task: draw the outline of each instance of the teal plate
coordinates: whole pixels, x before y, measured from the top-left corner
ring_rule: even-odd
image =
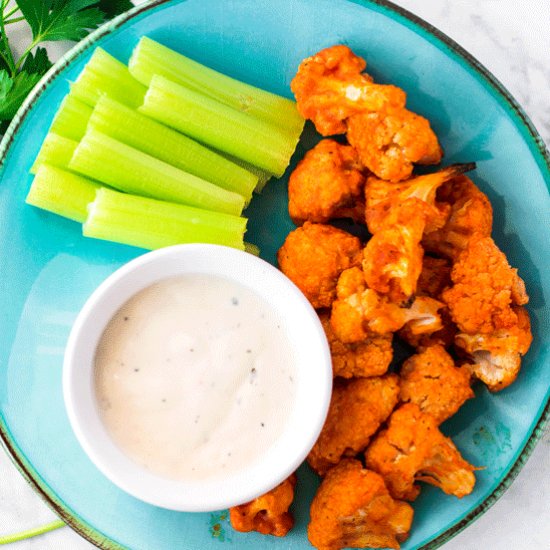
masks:
[[[368,60],[370,71],[379,82],[392,82],[407,90],[411,109],[429,117],[446,151],[445,163],[478,161],[474,181],[488,194],[495,208],[494,238],[527,283],[535,339],[516,384],[496,396],[479,387],[476,396],[443,428],[470,462],[487,468],[477,472],[477,485],[472,495],[459,500],[427,486],[414,505],[416,513],[411,536],[403,548],[436,548],[493,504],[515,477],[538,439],[548,414],[550,371],[550,237],[549,158],[542,142],[518,106],[487,71],[449,39],[417,18],[387,3],[364,0],[238,0],[161,0],[133,10],[91,35],[51,70],[22,108],[0,147],[0,262],[2,289],[0,297],[0,432],[7,449],[27,479],[74,529],[102,548],[208,550],[225,546],[246,550],[309,548],[306,535],[308,509],[317,481],[307,467],[301,467],[294,511],[297,527],[284,539],[232,532],[226,512],[210,514],[175,513],[146,505],[119,491],[98,472],[80,448],[70,428],[61,397],[61,370],[64,347],[73,319],[92,290],[114,270],[143,250],[82,238],[79,225],[25,205],[24,199],[31,180],[27,173],[59,103],[97,44],[124,61],[144,33],[206,64],[271,91],[290,96],[289,83],[301,59],[329,45],[343,42]],[[250,227],[247,239],[261,247],[264,258],[274,263],[276,251],[292,227],[286,211],[286,180],[273,181],[249,209]],[[309,127],[293,160],[294,165],[317,138]]]

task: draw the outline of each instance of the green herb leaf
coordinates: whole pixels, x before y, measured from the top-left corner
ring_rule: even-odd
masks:
[[[66,40],[79,40],[86,36],[89,30],[95,28],[104,21],[104,14],[100,9],[94,6],[98,2],[95,0],[18,0],[18,6],[32,29],[34,42]]]
[[[52,65],[45,48],[38,47],[34,53],[30,53],[26,58],[21,70],[26,72],[30,74],[35,74],[42,75],[46,73]]]
[[[107,18],[111,18],[115,16],[125,12],[133,7],[133,3],[129,0],[99,0],[95,6],[99,8],[106,16]]]
[[[9,66],[7,62],[8,56],[8,52],[6,51],[6,47],[7,47],[4,41],[2,41],[2,36],[0,32],[0,70],[8,70],[9,72]]]
[[[14,117],[18,109],[30,91],[41,78],[41,74],[30,74],[26,72],[19,72],[13,79],[6,70],[0,70],[0,120],[9,120]]]

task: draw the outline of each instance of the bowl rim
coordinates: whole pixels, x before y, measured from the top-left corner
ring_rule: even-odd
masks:
[[[544,178],[547,188],[550,194],[550,154],[544,142],[528,116],[506,88],[491,72],[472,55],[455,41],[432,25],[409,11],[388,0],[344,0],[386,15],[424,38],[439,49],[448,53],[485,87],[502,107],[508,112],[516,127],[520,131]],[[78,57],[102,38],[129,22],[151,11],[166,8],[171,4],[182,3],[186,0],[151,0],[145,4],[135,7],[104,24],[78,43],[54,64],[27,97],[9,126],[0,144],[0,177],[17,133],[36,101],[54,79]],[[125,548],[88,523],[69,508],[44,481],[25,456],[14,439],[0,413],[0,442],[23,477],[61,519],[84,538],[99,548],[111,550]],[[533,420],[532,429],[526,436],[524,444],[517,456],[492,492],[478,506],[466,513],[464,517],[416,550],[435,550],[457,535],[484,513],[501,497],[518,475],[532,453],[550,421],[550,387],[544,403]]]
[[[327,415],[331,397],[333,376],[329,346],[320,320],[315,310],[297,286],[272,264],[247,252],[221,245],[197,243],[189,243],[171,246],[145,253],[125,263],[107,277],[95,288],[82,307],[73,323],[65,349],[62,377],[63,399],[72,430],[87,456],[109,480],[127,493],[146,503],[171,510],[185,512],[211,512],[248,502],[271,490],[291,475],[302,463],[318,438]],[[317,391],[312,392],[311,377],[298,375],[297,394],[302,396],[289,411],[288,419],[276,443],[262,454],[269,460],[255,461],[250,469],[240,469],[228,476],[184,481],[169,479],[148,470],[131,459],[109,435],[97,406],[93,376],[96,345],[91,346],[90,342],[99,342],[106,326],[121,307],[136,294],[157,283],[186,275],[210,276],[234,282],[252,291],[273,309],[291,317],[295,332],[290,332],[293,349],[302,349],[305,333],[316,348],[313,360],[311,350],[305,354],[300,351],[301,361],[315,375]],[[291,454],[286,452],[289,438],[293,441]],[[250,476],[259,483],[251,486]],[[306,417],[307,423],[296,421]]]

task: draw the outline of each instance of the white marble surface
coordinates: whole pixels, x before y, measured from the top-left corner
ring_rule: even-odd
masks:
[[[550,146],[550,6],[547,0],[423,0],[395,0],[396,3],[428,21],[455,40],[478,59],[505,85],[527,112],[545,141]],[[524,468],[505,495],[480,519],[444,546],[445,550],[550,550],[550,430],[548,430]],[[55,516],[30,489],[4,454],[0,450],[0,534],[29,528],[54,520]],[[84,550],[94,548],[68,528],[64,528],[36,538],[11,545],[12,550]],[[55,53],[63,49],[56,45]]]

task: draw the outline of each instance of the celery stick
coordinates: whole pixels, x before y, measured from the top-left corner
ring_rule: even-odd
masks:
[[[92,108],[78,99],[72,94],[68,94],[64,99],[59,108],[51,126],[49,131],[59,135],[77,141],[81,139],[85,133],[88,121],[92,113]]]
[[[75,82],[71,84],[71,94],[78,99],[92,107],[102,95],[106,94],[115,99],[131,107],[137,108],[143,101],[147,88],[132,77],[126,65],[116,59],[100,48],[96,48],[91,58]]]
[[[171,49],[156,42],[147,37],[142,37],[131,57],[129,64],[130,73],[143,84],[149,86],[154,75],[161,75],[176,83],[208,96],[240,111],[268,121],[292,133],[301,133],[305,122],[302,116],[298,113],[295,102],[288,99],[239,81],[200,64]]]
[[[87,205],[95,199],[96,192],[100,186],[82,177],[47,164],[42,164],[38,169],[26,199],[26,203],[82,223],[87,217]]]
[[[70,161],[79,142],[61,136],[51,132],[49,132],[45,139],[34,163],[30,170],[32,174],[36,173],[39,167],[43,164],[48,164],[63,169],[67,169]]]
[[[203,210],[192,207],[132,195],[128,195],[105,189],[97,192],[95,201],[89,206],[89,214],[83,226],[83,235],[90,237],[112,241],[148,249],[154,249],[177,244],[196,242],[219,244],[229,246],[243,250],[245,245],[243,240],[247,222],[245,218]]]
[[[89,130],[78,146],[69,164],[70,169],[126,192],[194,206],[201,208],[238,215],[242,212],[246,200],[241,195],[228,191],[144,153],[95,130]]]
[[[215,100],[174,83],[163,77],[155,75],[152,80],[143,105],[139,110],[148,116],[204,143],[259,167],[277,176],[281,176],[288,165],[298,141],[299,136],[293,137],[266,121],[253,118]]]
[[[248,202],[258,182],[257,176],[193,140],[113,100],[107,96],[103,96],[97,103],[90,120],[89,127],[106,134],[113,138],[178,168],[225,189],[243,195]]]

